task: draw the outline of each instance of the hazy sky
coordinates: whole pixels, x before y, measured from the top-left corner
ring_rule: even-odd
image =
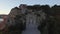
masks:
[[[20,5],[21,4],[26,4],[31,5],[38,4],[43,5],[47,4],[51,6],[53,6],[55,4],[59,5],[60,4],[60,0],[0,0],[0,14],[8,14],[12,8]]]

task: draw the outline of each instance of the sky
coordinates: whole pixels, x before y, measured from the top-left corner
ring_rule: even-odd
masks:
[[[9,14],[9,13],[11,10],[13,8],[17,6],[17,7],[21,4],[33,5],[38,4],[43,5],[47,4],[51,6],[56,5],[54,4],[60,5],[60,0],[0,0],[0,14]]]

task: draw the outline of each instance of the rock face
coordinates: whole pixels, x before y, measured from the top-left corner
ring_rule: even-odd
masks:
[[[9,13],[8,19],[11,21],[7,24],[10,25],[8,26],[16,24],[15,19],[16,15],[18,15],[22,17],[20,23],[21,23],[22,20],[22,23],[26,25],[26,19],[28,16],[27,15],[31,13],[35,15],[36,17],[33,16],[36,21],[36,24],[38,24],[38,29],[41,33],[42,34],[60,34],[60,6],[54,6],[50,8],[48,5],[40,5],[42,6],[38,5],[28,6],[24,4],[25,5],[21,4],[18,9],[18,7],[16,7],[10,10],[12,11]],[[22,15],[23,15],[24,16],[22,16]],[[26,16],[27,16],[27,17],[26,18]],[[27,23],[28,23],[28,22],[27,21]],[[25,26],[24,25],[24,27],[25,27]]]
[[[55,6],[49,9],[51,10],[49,10],[47,9],[49,11],[46,12],[47,16],[46,21],[45,19],[43,23],[42,21],[42,24],[38,27],[42,28],[40,30],[42,34],[60,34],[59,30],[60,32],[60,24],[59,26],[60,22],[60,18],[59,20],[60,16],[59,18],[60,14],[59,15],[60,11],[60,6]],[[49,12],[50,11],[50,14]],[[46,10],[46,9],[45,9],[45,10]]]

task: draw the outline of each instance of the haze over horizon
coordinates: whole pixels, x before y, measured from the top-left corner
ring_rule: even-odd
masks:
[[[17,7],[21,4],[33,5],[38,4],[43,5],[47,4],[51,6],[56,5],[54,4],[60,5],[60,0],[32,0],[34,1],[30,0],[17,0],[19,1],[15,0],[0,0],[0,14],[9,14],[9,13],[12,8],[17,6]]]

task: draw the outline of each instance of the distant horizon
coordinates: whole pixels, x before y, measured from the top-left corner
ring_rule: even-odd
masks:
[[[0,15],[2,15],[2,14],[4,15],[5,14],[5,15],[8,15],[10,12],[7,13],[5,12],[5,13],[1,13],[1,11],[0,11]],[[34,4],[30,6],[33,6],[33,5],[40,5],[40,4]],[[26,4],[28,7],[30,4]],[[43,4],[43,5],[48,5],[48,4]],[[52,6],[49,5],[51,8]],[[18,7],[18,6],[15,6],[15,7]],[[55,5],[57,5],[56,3]],[[12,8],[10,10],[11,11]],[[54,5],[53,5],[54,6]],[[60,6],[60,5],[59,5]],[[14,8],[14,7],[13,7]]]
[[[9,13],[11,10],[13,8],[17,6],[17,7],[21,4],[34,5],[38,4],[41,5],[46,5],[46,4],[50,6],[53,6],[57,4],[58,5],[60,5],[60,0],[0,0],[0,14],[9,14]]]
[[[7,14],[0,14],[1,15],[9,15]]]

